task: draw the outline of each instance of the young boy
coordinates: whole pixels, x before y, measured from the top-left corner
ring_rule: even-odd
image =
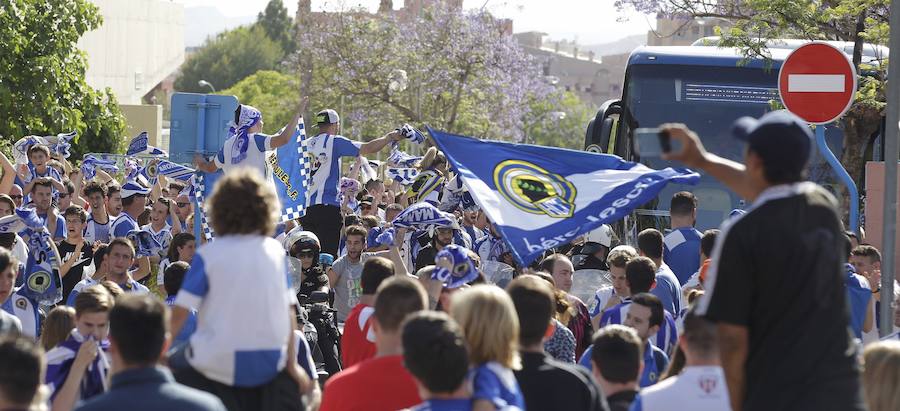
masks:
[[[410,315],[405,321],[402,331],[402,340],[404,365],[413,377],[424,403],[412,408],[412,411],[464,411],[472,409],[472,399],[464,384],[469,366],[469,357],[461,329],[446,313],[432,311],[423,311]]]
[[[20,182],[25,187],[24,192],[31,193],[31,185],[36,178],[45,177],[52,179],[54,192],[66,192],[65,186],[62,184],[63,179],[57,170],[49,166],[50,156],[50,150],[46,145],[40,144],[34,144],[28,150],[28,158],[31,165],[20,174]]]
[[[110,240],[110,229],[111,219],[106,207],[107,190],[106,186],[96,181],[91,181],[86,186],[83,191],[90,207],[90,212],[84,230],[84,237],[87,242],[92,244],[96,241],[107,244]]]
[[[51,390],[52,409],[69,410],[82,401],[105,392],[108,388],[107,377],[110,367],[109,359],[106,353],[109,345],[107,338],[108,334],[108,315],[114,304],[113,298],[103,286],[95,285],[85,289],[75,298],[75,327],[68,338],[47,353],[47,366],[46,382]]]
[[[173,336],[180,334],[192,308],[199,308],[197,330],[190,338],[186,349],[176,351],[169,358],[177,381],[192,387],[216,393],[231,410],[262,410],[263,393],[279,390],[284,393],[280,401],[287,404],[302,404],[301,393],[309,392],[312,387],[309,378],[296,362],[294,305],[298,302],[290,286],[283,246],[276,240],[270,237],[274,230],[278,201],[273,189],[256,170],[240,168],[229,172],[218,181],[209,201],[209,220],[218,238],[197,250],[173,306],[171,331]],[[235,304],[237,300],[253,301],[253,304]]]
[[[63,282],[63,302],[74,288],[83,278],[84,270],[91,265],[93,256],[92,245],[86,242],[83,236],[83,231],[87,217],[83,208],[74,204],[66,209],[62,215],[65,219],[67,232],[66,239],[57,244],[57,248],[62,261],[59,272]]]

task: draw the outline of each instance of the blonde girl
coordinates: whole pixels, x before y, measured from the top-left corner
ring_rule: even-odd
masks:
[[[900,341],[894,340],[887,340],[869,345],[864,352],[865,369],[862,376],[863,388],[866,402],[870,411],[893,411],[900,410],[900,360]]]
[[[469,378],[471,384],[473,397],[473,410],[482,411],[524,409],[524,399],[512,370],[519,368],[518,344],[519,327],[518,318],[512,300],[504,290],[492,285],[477,285],[453,294],[450,313],[463,329],[469,350],[472,367]]]

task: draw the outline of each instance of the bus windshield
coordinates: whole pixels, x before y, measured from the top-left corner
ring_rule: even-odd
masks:
[[[630,138],[634,129],[640,127],[655,127],[668,122],[684,123],[699,135],[706,149],[716,154],[739,162],[743,160],[744,145],[731,135],[733,121],[744,116],[758,117],[771,109],[770,101],[778,99],[776,69],[767,70],[758,68],[679,65],[661,65],[631,65],[628,70],[624,97],[627,119],[619,123],[627,129],[622,131]],[[669,199],[676,191],[693,191],[699,202],[696,228],[702,230],[718,227],[732,209],[745,207],[742,200],[720,183],[703,174],[701,180],[696,186],[670,184],[662,191],[657,199],[638,210],[638,230],[649,227],[668,228]],[[809,179],[823,183],[834,178],[822,159],[814,153]],[[669,163],[658,157],[639,158],[636,154],[633,158],[655,169],[682,165]],[[839,153],[841,137],[839,128],[828,128],[826,135],[830,147]]]

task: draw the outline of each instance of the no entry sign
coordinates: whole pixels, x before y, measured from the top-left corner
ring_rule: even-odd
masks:
[[[779,88],[781,100],[789,111],[811,124],[825,124],[833,122],[844,114],[853,102],[857,88],[857,79],[855,70],[851,62],[844,52],[825,42],[812,42],[793,51],[784,62],[779,73]]]

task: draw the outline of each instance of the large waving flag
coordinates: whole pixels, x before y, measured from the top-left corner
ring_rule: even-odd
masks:
[[[431,136],[460,176],[477,203],[497,227],[520,264],[528,264],[548,249],[563,245],[603,224],[619,220],[634,209],[655,198],[659,191],[669,182],[695,184],[701,176],[691,170],[670,168],[654,170],[640,164],[625,161],[616,156],[564,149],[482,140],[435,131],[429,128]]]
[[[298,219],[304,215],[307,202],[307,187],[310,170],[309,160],[307,154],[307,142],[303,120],[301,119],[292,137],[287,144],[278,148],[275,152],[267,155],[267,161],[272,171],[275,187],[281,203],[281,221]]]

